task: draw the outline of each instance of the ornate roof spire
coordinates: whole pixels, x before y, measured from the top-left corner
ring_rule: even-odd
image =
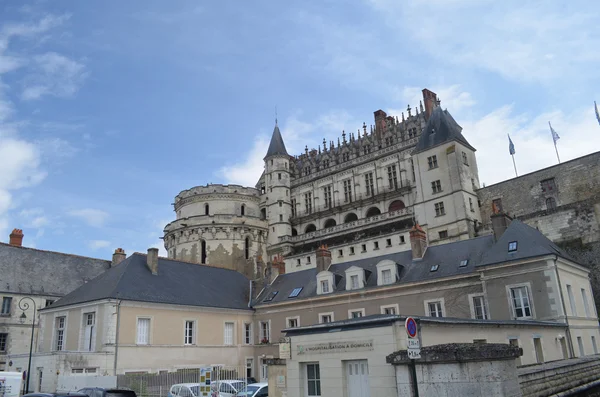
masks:
[[[268,150],[265,158],[276,155],[283,155],[288,156],[286,148],[282,138],[280,130],[277,123],[277,117],[275,121],[275,126],[273,132]]]

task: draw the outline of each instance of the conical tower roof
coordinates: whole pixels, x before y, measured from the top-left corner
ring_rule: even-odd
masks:
[[[282,138],[280,130],[276,120],[276,122],[270,143],[265,159],[271,156],[280,155],[288,156],[286,148]]]

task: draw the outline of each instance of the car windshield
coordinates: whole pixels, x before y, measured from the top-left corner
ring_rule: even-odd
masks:
[[[251,385],[247,387],[245,391],[238,392],[236,396],[245,397],[250,397],[254,395],[259,389],[259,386],[253,386]]]

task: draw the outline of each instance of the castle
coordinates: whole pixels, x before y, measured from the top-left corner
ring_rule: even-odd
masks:
[[[315,267],[317,247],[325,244],[332,251],[332,264],[409,250],[409,229],[417,222],[424,228],[430,245],[473,238],[481,221],[476,192],[479,182],[475,150],[461,133],[461,128],[447,110],[443,110],[435,93],[424,88],[422,102],[413,110],[408,106],[406,118],[403,112],[401,118],[389,116],[382,110],[374,111],[374,125],[369,127],[365,124],[355,133],[344,134],[337,142],[323,140],[323,146],[296,156],[288,154],[277,121],[264,160],[264,171],[254,188],[231,185],[212,184],[184,190],[175,197],[176,219],[164,228],[164,244],[170,258],[223,267],[238,271],[251,278],[262,277],[261,258],[273,261],[283,257],[286,273]],[[441,144],[453,142],[452,146],[441,149]]]

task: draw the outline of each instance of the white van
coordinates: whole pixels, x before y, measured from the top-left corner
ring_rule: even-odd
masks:
[[[23,373],[19,372],[4,372],[0,371],[0,397],[18,397],[20,396],[23,384]]]

